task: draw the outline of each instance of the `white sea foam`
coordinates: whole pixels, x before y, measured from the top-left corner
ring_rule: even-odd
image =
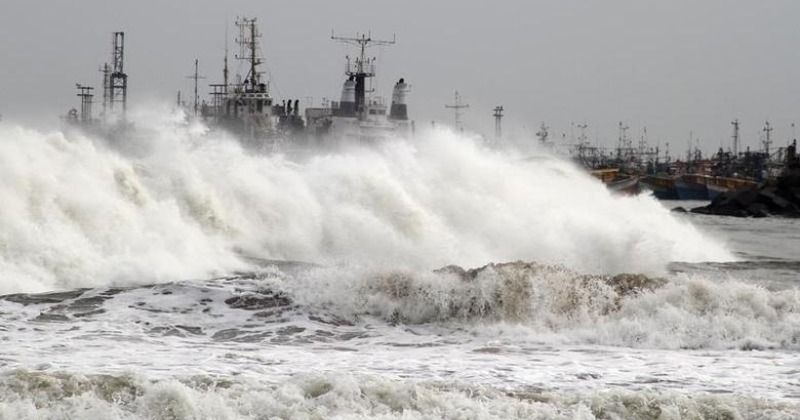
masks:
[[[711,396],[649,391],[616,391],[576,394],[529,390],[502,390],[481,386],[465,386],[449,383],[401,381],[370,376],[336,375],[298,375],[287,381],[271,385],[249,381],[232,381],[203,377],[154,382],[138,376],[88,376],[17,371],[0,376],[0,419],[55,418],[158,419],[262,419],[281,418],[314,419],[549,419],[711,419],[795,419],[800,412],[796,404],[737,396]]]
[[[176,126],[171,115],[158,109],[137,117],[138,133],[120,145],[74,133],[44,132],[6,125],[0,126],[0,293],[35,291],[114,284],[136,284],[199,277],[248,268],[241,256],[389,267],[432,268],[448,264],[475,266],[493,261],[532,260],[562,264],[578,270],[595,272],[660,271],[669,261],[720,261],[732,258],[725,248],[687,223],[676,219],[650,197],[614,197],[600,184],[571,165],[545,155],[532,160],[513,152],[488,149],[469,139],[444,130],[422,134],[413,139],[319,153],[294,161],[280,155],[255,154],[244,151],[235,140],[217,134],[205,134],[202,125]]]

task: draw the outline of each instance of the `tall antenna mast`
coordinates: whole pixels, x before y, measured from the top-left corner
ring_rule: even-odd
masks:
[[[92,93],[93,87],[85,86],[80,84],[76,84],[76,88],[80,92],[76,95],[81,98],[81,102],[80,121],[83,123],[87,123],[91,122],[92,118],[92,99],[94,95]]]
[[[770,153],[770,146],[772,142],[771,139],[771,132],[775,129],[770,125],[769,121],[766,121],[763,130],[765,133],[765,137],[764,144],[765,152],[769,157]]]
[[[229,71],[228,58],[229,54],[228,41],[228,26],[226,22],[225,33],[225,54],[224,58],[223,79],[223,84],[224,86],[223,90],[226,94],[229,83]]]
[[[737,118],[731,124],[733,125],[734,131],[732,138],[733,138],[733,152],[734,156],[738,156],[739,152],[739,140],[740,124]]]
[[[103,93],[103,100],[102,104],[103,114],[103,118],[105,118],[109,105],[111,92],[110,91],[110,79],[111,69],[108,63],[104,63],[104,64],[100,69],[100,71],[103,75],[103,87],[102,85]]]
[[[114,32],[112,40],[112,49],[111,72],[108,78],[108,88],[109,106],[113,111],[116,103],[121,103],[123,118],[127,107],[127,81],[128,77],[124,70],[124,32]]]
[[[258,55],[258,40],[261,36],[256,25],[256,18],[249,19],[247,18],[241,18],[235,21],[240,33],[236,40],[240,47],[240,52],[235,58],[249,63],[249,71],[245,81],[249,83],[251,92],[257,91],[261,82],[261,74],[256,68],[264,62]]]
[[[501,122],[503,117],[503,113],[504,109],[503,106],[495,106],[493,115],[495,119],[495,136],[496,140],[500,140],[502,135],[502,129]]]
[[[194,116],[196,117],[198,114],[199,105],[198,82],[199,79],[205,79],[204,76],[199,75],[199,60],[195,58],[194,69],[194,74],[186,77],[190,79],[193,79],[194,83]]]
[[[620,120],[618,127],[619,126],[618,152],[618,157],[622,157],[624,149],[628,149],[630,148],[628,144],[627,132],[630,127],[626,125]],[[628,151],[624,152],[627,158]]]
[[[461,119],[462,113],[462,109],[469,108],[469,104],[462,103],[461,97],[458,91],[455,91],[454,96],[454,100],[453,104],[449,105],[445,105],[445,108],[453,109],[454,115],[454,122],[457,130],[463,133],[463,128]]]
[[[365,108],[366,88],[366,79],[375,77],[375,58],[368,58],[366,55],[366,49],[371,46],[379,46],[394,45],[396,42],[396,35],[391,41],[387,40],[372,39],[371,34],[356,34],[356,37],[344,37],[336,36],[332,30],[331,37],[332,40],[359,47],[360,53],[353,62],[347,55],[347,65],[345,74],[355,79],[355,109],[362,116]]]

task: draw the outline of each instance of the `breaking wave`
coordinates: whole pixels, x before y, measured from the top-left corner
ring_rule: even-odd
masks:
[[[491,264],[471,271],[452,266],[429,273],[393,272],[357,274],[320,269],[321,273],[310,272],[287,283],[289,295],[310,306],[324,307],[346,317],[366,315],[377,316],[388,322],[410,324],[460,322],[477,323],[482,329],[493,323],[524,326],[532,339],[574,344],[594,344],[629,347],[677,349],[721,348],[759,349],[768,348],[800,348],[800,291],[793,289],[770,291],[760,286],[731,280],[722,282],[686,275],[668,279],[638,275],[583,275],[562,267],[519,262],[503,264]]]
[[[543,155],[534,160],[516,152],[487,149],[474,139],[441,130],[369,147],[322,151],[300,157],[253,154],[225,135],[207,132],[203,126],[177,124],[166,110],[158,109],[137,119],[137,131],[128,138],[111,141],[77,133],[39,131],[5,124],[0,127],[0,288],[0,293],[138,284],[212,276],[252,268],[246,256],[330,264],[343,262],[380,267],[432,268],[449,264],[476,266],[495,261],[534,260],[563,265],[585,272],[659,272],[671,261],[724,261],[733,259],[725,247],[673,216],[650,197],[614,197],[599,183],[568,163]]]
[[[198,418],[237,419],[297,418],[310,419],[346,418],[351,419],[549,419],[758,419],[795,419],[800,413],[797,404],[733,395],[689,395],[652,391],[615,391],[569,394],[543,390],[503,390],[487,387],[431,382],[419,383],[345,374],[299,375],[280,383],[269,385],[244,379],[222,380],[211,377],[194,377],[181,380],[154,381],[134,376],[56,374],[20,370],[0,375],[0,418],[19,418],[194,419]]]
[[[372,334],[368,328],[382,325],[388,335],[395,325],[414,326],[427,336],[468,330],[490,341],[508,334],[518,342],[670,349],[800,349],[800,291],[793,289],[771,291],[757,285],[732,281],[718,282],[688,275],[667,279],[637,275],[584,275],[562,267],[530,263],[491,264],[471,271],[452,266],[434,271],[380,271],[335,267],[288,266],[268,268],[258,274],[198,282],[176,283],[126,289],[99,289],[32,295],[8,295],[0,298],[0,319],[12,330],[24,330],[28,322],[53,323],[54,329],[66,322],[74,322],[76,327],[90,321],[147,325],[145,335],[189,337],[217,342],[261,342],[277,344],[341,341]],[[124,334],[141,335],[137,326]]]

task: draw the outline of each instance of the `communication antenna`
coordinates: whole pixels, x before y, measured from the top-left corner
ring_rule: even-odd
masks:
[[[734,131],[732,138],[733,140],[733,152],[734,156],[738,156],[739,152],[739,140],[740,124],[738,119],[735,119],[731,124],[733,125]]]
[[[391,41],[375,39],[371,38],[371,33],[356,35],[356,37],[345,37],[337,36],[331,31],[331,39],[337,41],[347,44],[360,47],[360,54],[352,65],[348,56],[348,67],[345,73],[349,76],[355,76],[358,74],[364,74],[370,77],[374,77],[374,67],[369,65],[375,60],[366,58],[366,49],[371,46],[379,46],[394,45],[396,42],[396,34]]]
[[[111,71],[108,75],[108,105],[113,111],[117,103],[122,107],[123,118],[127,107],[127,84],[128,76],[124,71],[124,32],[114,32],[112,40],[112,50]]]
[[[224,90],[227,94],[227,89],[229,82],[229,73],[228,58],[229,54],[228,41],[228,25],[226,22],[225,33],[225,54],[224,59],[223,78]]]
[[[92,100],[93,96],[92,90],[95,88],[87,86],[84,86],[80,84],[76,84],[76,89],[77,87],[79,93],[76,95],[81,98],[80,122],[85,123],[91,122],[92,118]]]
[[[249,19],[244,17],[236,20],[236,25],[239,29],[239,36],[236,40],[240,48],[240,52],[234,58],[244,61],[249,65],[249,70],[245,80],[249,82],[251,91],[254,92],[258,90],[258,86],[261,82],[261,72],[256,68],[264,62],[258,55],[258,39],[262,36],[257,27],[256,22],[256,18]]]
[[[384,46],[393,45],[397,42],[394,34],[392,40],[381,40],[372,38],[371,33],[363,34],[356,34],[356,37],[346,37],[336,36],[332,30],[331,35],[331,39],[345,44],[354,45],[360,48],[359,56],[352,60],[348,55],[345,74],[355,80],[355,105],[356,111],[360,114],[364,113],[366,93],[366,79],[375,77],[375,58],[368,58],[366,54],[367,47],[376,46]]]
[[[772,142],[771,137],[771,132],[775,129],[770,125],[769,121],[766,121],[763,130],[765,133],[765,139],[763,143],[764,145],[765,152],[769,157],[770,153],[770,146]]]
[[[463,109],[469,108],[469,104],[464,104],[458,91],[455,91],[454,96],[454,100],[453,104],[448,105],[446,104],[444,108],[453,109],[454,115],[454,122],[457,130],[463,133],[463,127],[461,118]]]
[[[503,106],[495,106],[493,115],[495,119],[495,134],[496,140],[500,140],[502,136],[502,128],[501,124],[503,116],[503,112],[504,110]]]
[[[618,148],[618,157],[622,157],[624,149],[629,149],[628,141],[627,132],[630,128],[629,126],[620,121],[618,125],[619,129]],[[627,155],[627,151],[624,153]]]
[[[198,114],[199,105],[198,82],[199,79],[205,79],[205,76],[199,75],[199,60],[195,58],[194,69],[194,74],[186,77],[193,80],[194,84],[194,116],[196,117]]]
[[[99,70],[103,75],[103,87],[102,85],[103,93],[103,101],[102,103],[103,115],[104,119],[109,105],[110,99],[110,79],[111,69],[108,63],[104,63],[104,64]]]

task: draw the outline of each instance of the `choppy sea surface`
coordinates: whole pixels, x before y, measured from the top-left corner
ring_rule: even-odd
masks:
[[[104,150],[95,140],[21,130],[1,132],[4,211],[0,226],[0,419],[142,419],[328,419],[332,418],[433,419],[800,419],[800,221],[783,219],[740,219],[671,213],[668,208],[687,203],[660,203],[651,197],[615,197],[571,166],[542,158],[534,161],[495,155],[446,132],[432,135],[447,147],[400,145],[369,154],[371,164],[360,173],[361,152],[288,163],[224,147],[210,150],[179,136],[171,150],[179,159],[166,162]],[[8,156],[39,143],[22,163]],[[566,185],[581,192],[565,199]]]

